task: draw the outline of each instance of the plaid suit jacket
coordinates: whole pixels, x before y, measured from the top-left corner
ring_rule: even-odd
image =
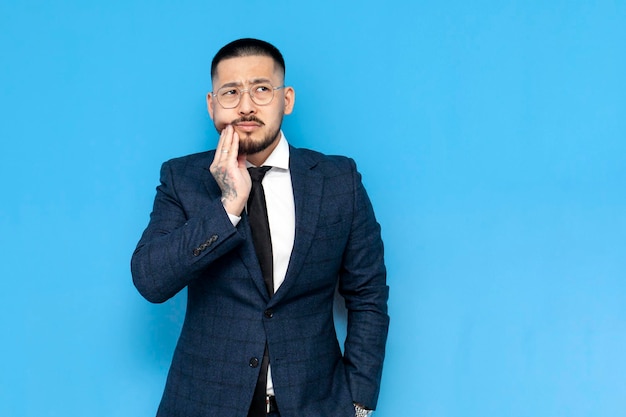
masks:
[[[140,293],[151,302],[162,303],[187,286],[188,290],[187,311],[158,412],[161,417],[246,417],[256,382],[266,340],[269,348],[275,394],[282,417],[354,417],[353,401],[374,409],[377,402],[389,319],[387,313],[388,291],[379,226],[355,165],[351,159],[290,147],[290,167],[295,203],[296,226],[294,246],[285,280],[272,298],[268,297],[250,236],[246,213],[234,228],[220,202],[221,192],[209,170],[215,151],[205,152],[171,160],[162,165],[161,177],[149,223],[138,244],[131,261],[133,281]],[[336,287],[344,298],[348,314],[347,337],[342,355],[333,322],[333,302]]]

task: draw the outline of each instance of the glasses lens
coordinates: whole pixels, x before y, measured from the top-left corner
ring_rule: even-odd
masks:
[[[251,87],[250,93],[255,103],[259,105],[264,105],[268,104],[272,101],[274,92],[273,88],[270,84],[264,83],[260,84],[257,84]]]
[[[231,87],[224,87],[219,89],[217,93],[217,98],[220,104],[225,108],[232,108],[236,106],[239,102],[241,93],[237,88]]]

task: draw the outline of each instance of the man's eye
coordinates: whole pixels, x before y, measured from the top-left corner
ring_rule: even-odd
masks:
[[[267,92],[271,90],[269,86],[263,85],[261,85],[256,87],[255,91],[258,92],[262,93]]]
[[[238,93],[239,92],[235,89],[225,89],[227,90],[222,90],[221,95],[224,96],[237,95]]]

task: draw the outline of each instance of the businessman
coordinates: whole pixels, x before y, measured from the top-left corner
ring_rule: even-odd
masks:
[[[139,292],[150,302],[162,303],[187,287],[187,311],[157,415],[161,417],[339,417],[370,416],[377,405],[389,319],[387,312],[388,288],[379,226],[353,160],[292,147],[281,130],[282,117],[291,113],[295,103],[295,89],[284,85],[285,67],[283,56],[273,45],[257,39],[239,39],[219,49],[211,64],[212,92],[207,95],[208,112],[220,136],[216,149],[164,162],[150,219],[131,260],[132,279]],[[342,354],[333,323],[333,305],[336,288],[343,297],[348,314],[347,335]]]

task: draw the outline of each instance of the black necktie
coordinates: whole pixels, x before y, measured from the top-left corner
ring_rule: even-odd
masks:
[[[252,181],[252,188],[247,202],[248,208],[248,214],[253,242],[269,295],[272,296],[274,292],[273,279],[273,261],[271,237],[264,190],[262,184],[262,180],[271,167],[266,166],[256,168],[252,167],[248,168]]]
[[[273,281],[273,260],[271,238],[264,190],[261,182],[267,172],[272,167],[265,166],[256,168],[252,167],[248,168],[252,181],[252,186],[247,205],[249,222],[252,234],[252,239],[262,272],[268,293],[270,297],[274,294]],[[267,376],[269,364],[269,358],[268,349],[266,344],[261,366],[248,417],[262,417],[266,416],[266,396]]]

